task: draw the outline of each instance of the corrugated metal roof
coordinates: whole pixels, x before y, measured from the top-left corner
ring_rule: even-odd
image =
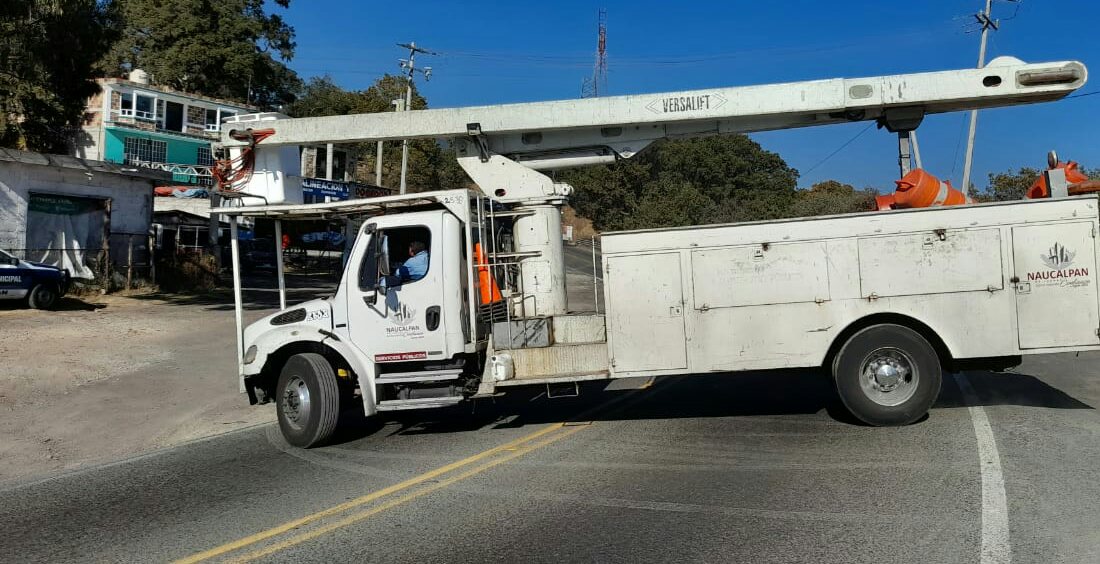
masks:
[[[0,162],[11,162],[83,171],[87,173],[108,173],[141,178],[159,182],[172,181],[172,175],[167,172],[108,162],[77,158],[72,156],[40,153],[0,148]]]

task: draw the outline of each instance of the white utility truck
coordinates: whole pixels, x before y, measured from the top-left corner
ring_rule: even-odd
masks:
[[[1092,196],[733,224],[603,234],[604,314],[568,312],[559,210],[572,190],[540,171],[626,159],[658,138],[759,131],[873,119],[897,134],[903,173],[908,167],[910,133],[926,114],[1056,100],[1083,86],[1087,69],[1077,61],[1033,64],[1002,57],[979,69],[550,102],[287,120],[272,114],[235,117],[221,140],[231,157],[219,171],[223,191],[237,196],[220,210],[231,222],[241,387],[253,403],[276,401],[281,430],[291,444],[308,447],[322,442],[333,433],[342,401],[360,396],[365,412],[448,406],[522,385],[556,386],[588,380],[818,366],[830,374],[845,405],[860,419],[874,425],[905,425],[924,415],[939,395],[942,368],[1012,366],[1022,354],[1100,349],[1100,302],[1097,283],[1098,200]],[[302,205],[296,145],[446,137],[479,190],[456,190]],[[335,295],[286,307],[281,261],[277,266],[282,310],[243,328],[236,231],[240,218],[274,220],[277,241],[284,220],[361,220]],[[423,276],[411,277],[401,263],[424,246]]]

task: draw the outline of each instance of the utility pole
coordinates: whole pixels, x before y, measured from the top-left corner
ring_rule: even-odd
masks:
[[[981,27],[981,34],[979,54],[977,68],[984,68],[989,29],[998,30],[998,23],[991,18],[992,0],[985,0],[985,10],[974,16]],[[967,145],[964,162],[963,181],[960,190],[965,194],[969,191],[978,112],[977,110],[972,110],[970,114],[970,120]]]
[[[399,111],[406,111],[411,110],[413,78],[416,72],[421,72],[427,82],[430,78],[432,70],[430,66],[423,69],[415,68],[415,57],[418,52],[428,55],[438,54],[417,46],[415,42],[396,44],[402,48],[410,50],[408,59],[399,59],[400,66],[407,75],[407,85],[404,106]],[[400,178],[400,194],[407,194],[407,184],[406,179],[408,159],[408,140],[404,139],[402,143],[402,160]]]
[[[375,186],[382,187],[382,170],[383,148],[383,142],[378,140],[377,145],[375,175]]]

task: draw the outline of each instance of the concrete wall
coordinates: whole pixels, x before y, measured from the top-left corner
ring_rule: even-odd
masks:
[[[166,142],[166,162],[181,164],[198,164],[198,148],[203,147],[210,148],[211,142],[207,140],[182,138],[178,136],[163,135],[155,132],[148,132],[117,128],[108,128],[105,135],[104,160],[118,163],[122,163],[124,159],[125,137],[146,138]]]
[[[122,174],[97,171],[88,173],[81,170],[15,162],[0,161],[0,247],[18,249],[25,248],[29,193],[50,193],[78,197],[111,198],[111,221],[111,233],[125,233],[144,234],[148,232],[152,217],[152,190],[154,181]]]

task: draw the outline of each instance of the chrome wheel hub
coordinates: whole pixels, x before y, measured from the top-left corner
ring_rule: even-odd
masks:
[[[910,356],[902,350],[891,347],[884,347],[873,351],[863,360],[860,371],[860,383],[862,389],[869,399],[880,405],[887,406],[897,406],[909,400],[915,394],[919,380],[919,375],[915,369],[915,364]]]
[[[300,429],[305,426],[308,420],[311,406],[309,390],[305,382],[300,378],[296,376],[291,378],[283,392],[280,400],[284,417],[289,424],[296,429]]]

